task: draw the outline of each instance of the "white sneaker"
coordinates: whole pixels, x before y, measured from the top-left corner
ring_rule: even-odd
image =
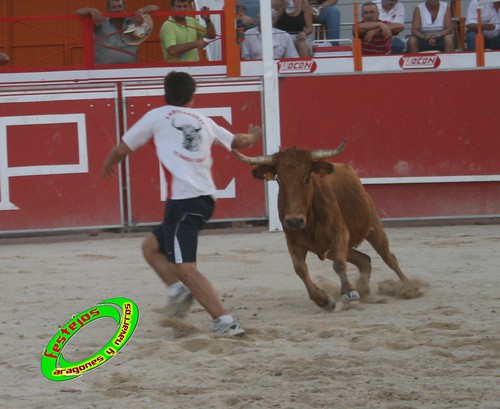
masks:
[[[175,296],[169,295],[167,302],[167,314],[172,317],[181,318],[185,316],[189,310],[194,300],[193,296],[186,287],[182,287],[182,288]]]
[[[241,327],[238,320],[234,320],[230,323],[222,323],[219,318],[214,321],[214,326],[212,330],[213,333],[219,335],[242,336],[246,333]]]

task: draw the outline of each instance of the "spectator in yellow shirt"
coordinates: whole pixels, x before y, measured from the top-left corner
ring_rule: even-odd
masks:
[[[204,49],[209,43],[203,39],[212,39],[216,38],[216,31],[209,14],[202,14],[201,18],[206,22],[206,27],[194,18],[189,16],[171,16],[162,26],[160,30],[160,40],[165,62],[195,62],[200,60],[199,54],[198,50]],[[171,6],[171,10],[175,12],[184,12],[192,10],[190,0],[172,0]],[[206,6],[201,10],[209,10]]]

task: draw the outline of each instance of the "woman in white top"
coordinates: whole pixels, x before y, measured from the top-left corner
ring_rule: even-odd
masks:
[[[451,11],[446,2],[436,0],[427,0],[414,8],[412,24],[412,34],[408,42],[408,52],[413,53],[424,51],[437,50],[447,52],[453,52],[455,48],[453,35],[454,27],[451,16]]]

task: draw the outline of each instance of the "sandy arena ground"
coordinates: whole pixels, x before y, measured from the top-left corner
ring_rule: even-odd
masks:
[[[248,333],[242,340],[211,335],[211,319],[197,303],[184,322],[165,318],[166,288],[144,262],[139,249],[143,234],[102,233],[93,238],[85,234],[34,239],[0,239],[1,315],[0,408],[47,409],[54,408],[204,408],[277,408],[290,409],[329,408],[446,409],[467,408],[500,409],[500,225],[433,227],[394,227],[387,230],[393,250],[406,274],[420,283],[424,296],[407,301],[378,292],[378,283],[397,277],[365,243],[360,249],[373,257],[372,300],[328,313],[313,304],[292,268],[282,233],[267,233],[263,228],[238,229],[234,232],[209,231],[200,238],[199,265],[217,287],[228,309],[239,318]],[[106,298],[127,297],[138,303],[141,321],[129,343],[110,361],[72,381],[54,382],[44,378],[39,368],[42,352],[57,330],[75,315]],[[63,351],[69,361],[83,360],[100,349],[117,329],[111,319],[99,319],[75,335]],[[330,264],[309,256],[309,267],[316,281],[338,298],[339,281]],[[349,273],[355,282],[357,274],[353,266]]]

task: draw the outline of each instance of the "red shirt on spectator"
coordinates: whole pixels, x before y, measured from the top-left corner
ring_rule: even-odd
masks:
[[[391,37],[387,37],[379,30],[372,38],[370,42],[365,42],[365,35],[360,35],[362,51],[362,55],[389,55],[391,52]],[[377,20],[378,22],[382,22],[381,20]],[[386,21],[382,23],[387,23]]]

